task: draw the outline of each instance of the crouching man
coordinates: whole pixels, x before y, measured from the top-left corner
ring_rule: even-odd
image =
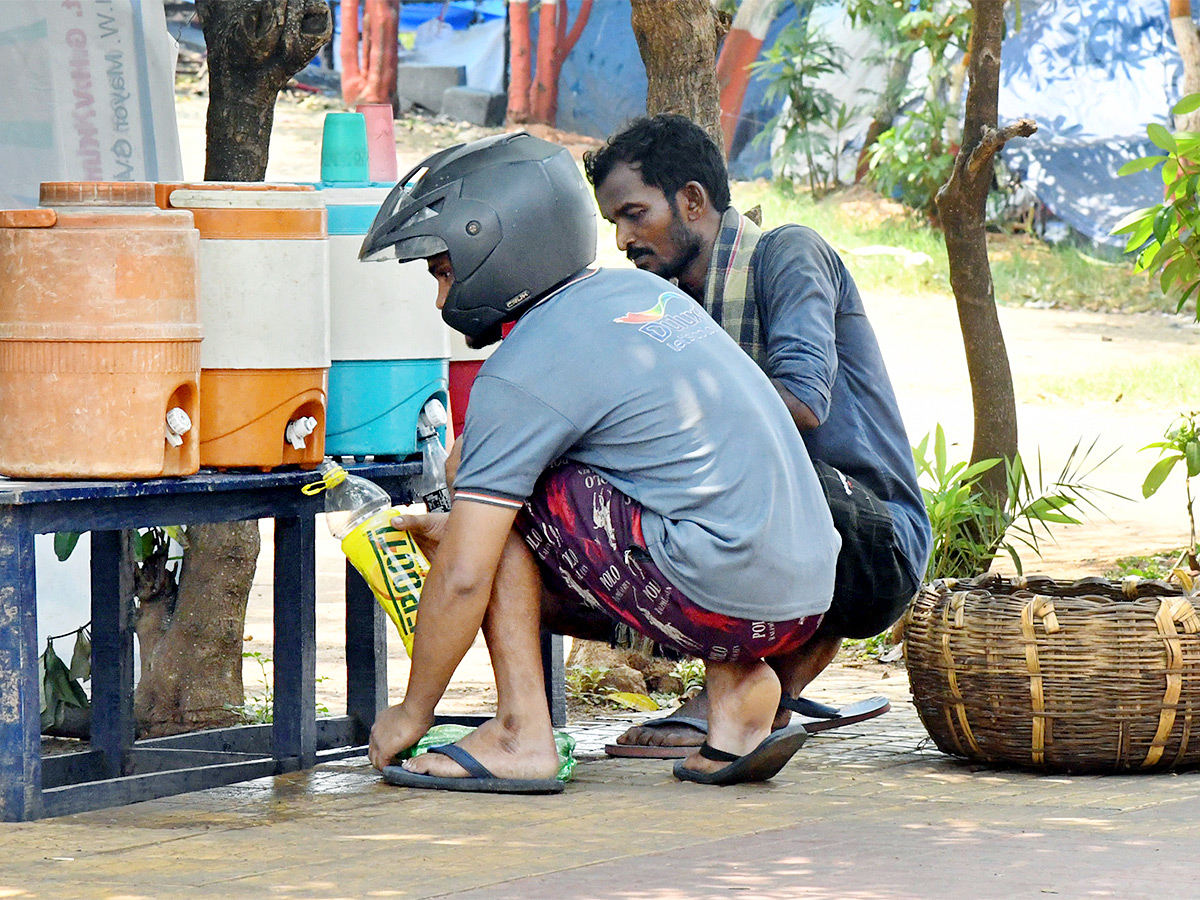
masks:
[[[539,629],[544,604],[602,614],[708,664],[709,730],[706,742],[674,768],[680,779],[721,784],[772,778],[804,742],[804,727],[770,730],[782,691],[776,669],[787,671],[830,605],[839,540],[811,462],[783,401],[764,374],[694,301],[660,277],[644,271],[592,269],[596,238],[595,210],[586,184],[566,150],[523,133],[488,138],[433,154],[400,183],[382,207],[363,244],[362,259],[425,259],[439,286],[437,303],[447,323],[479,343],[495,336],[502,322],[516,322],[509,335],[483,366],[473,386],[451,508],[424,588],[406,699],[380,714],[371,733],[370,760],[393,783],[414,787],[507,792],[555,792],[558,763],[542,681]],[[394,756],[424,736],[450,678],[482,626],[497,680],[497,715],[460,742],[393,766]]]

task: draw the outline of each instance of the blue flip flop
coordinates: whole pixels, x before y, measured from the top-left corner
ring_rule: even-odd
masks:
[[[676,763],[672,771],[677,779],[708,785],[725,785],[768,780],[780,771],[807,739],[809,733],[802,724],[774,731],[749,753],[741,757],[712,747],[706,741],[700,745],[698,753],[704,758],[729,764],[714,772],[706,773],[685,767],[683,759]]]
[[[456,745],[449,744],[429,748],[427,752],[445,755],[453,760],[469,773],[468,777],[436,776],[410,772],[400,766],[388,766],[384,768],[382,774],[385,781],[393,785],[424,789],[470,792],[514,794],[546,794],[559,793],[564,790],[564,784],[556,778],[542,779],[514,779],[497,777],[466,750]]]

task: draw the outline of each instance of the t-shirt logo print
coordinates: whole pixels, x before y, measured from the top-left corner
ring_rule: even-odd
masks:
[[[613,320],[615,324],[636,324],[640,332],[677,351],[702,338],[718,332],[718,327],[696,304],[680,294],[672,292],[663,292],[654,307],[638,312],[630,312]],[[667,315],[667,307],[673,301],[679,301],[687,307],[681,312]]]

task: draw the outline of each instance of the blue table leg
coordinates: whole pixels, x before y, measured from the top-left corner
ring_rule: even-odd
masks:
[[[42,813],[41,780],[41,753],[34,541],[18,513],[9,508],[0,512],[0,821],[22,821],[38,818]]]
[[[387,628],[389,620],[367,584],[351,564],[347,563],[345,585],[346,615],[347,713],[355,719],[355,743],[366,743],[377,713],[388,705],[387,676]]]
[[[316,759],[315,660],[316,651],[315,522],[312,516],[275,518],[274,601],[274,649],[273,754],[282,771],[311,767]]]
[[[106,772],[109,778],[124,775],[127,756],[135,737],[132,613],[132,572],[121,558],[122,531],[97,531],[91,533],[91,596],[92,678],[91,748],[104,752]]]

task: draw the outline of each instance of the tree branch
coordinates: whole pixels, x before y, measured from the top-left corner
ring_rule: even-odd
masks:
[[[1017,137],[1029,137],[1038,130],[1038,125],[1033,119],[1023,118],[1000,129],[985,125],[978,145],[972,150],[967,165],[970,174],[975,175],[992,164],[994,157],[1007,142]]]

